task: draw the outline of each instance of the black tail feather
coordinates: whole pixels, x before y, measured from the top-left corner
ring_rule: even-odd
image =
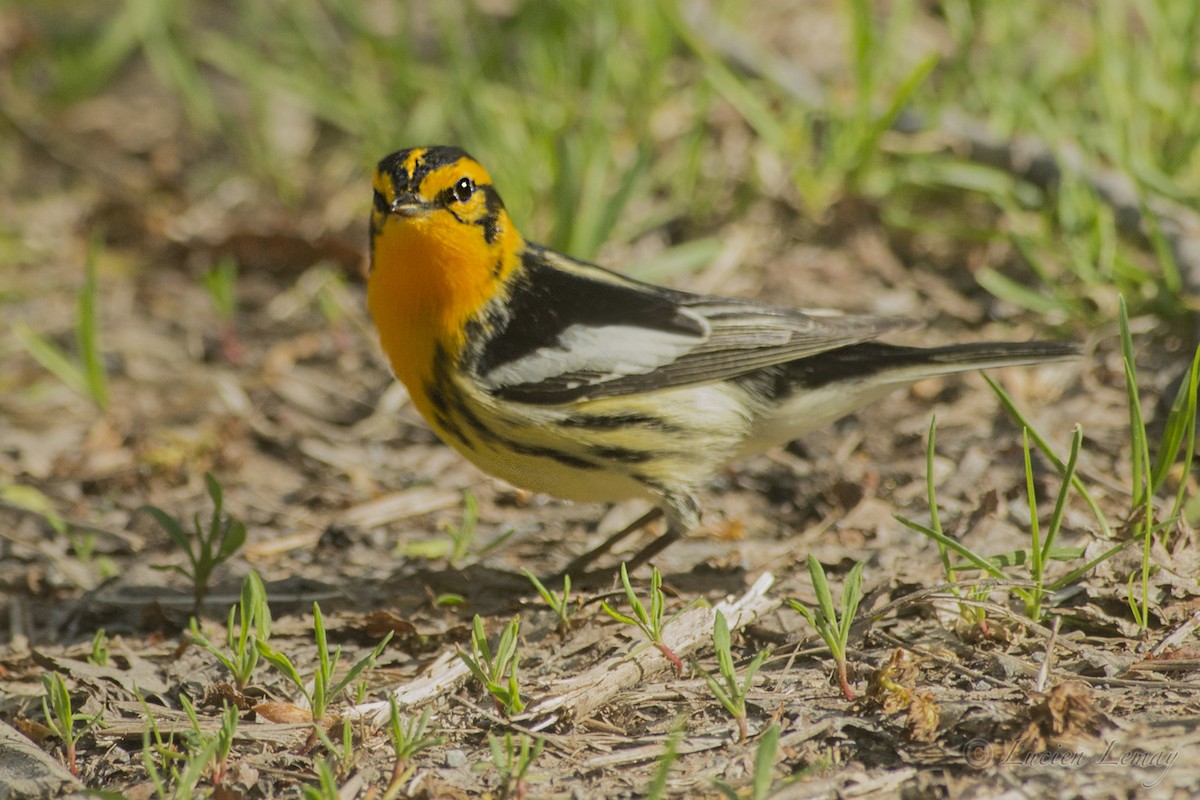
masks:
[[[1070,359],[1079,356],[1078,346],[1070,342],[1048,341],[986,342],[954,345],[932,348],[905,347],[872,342],[853,345],[786,363],[775,368],[779,389],[816,388],[833,383],[883,376],[887,373],[895,372],[897,383],[928,376],[993,367],[1018,365]]]

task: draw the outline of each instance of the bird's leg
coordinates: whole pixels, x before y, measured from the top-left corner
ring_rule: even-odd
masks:
[[[619,530],[597,546],[572,560],[556,577],[560,578],[565,575],[578,576],[598,558],[607,553],[617,544],[636,531],[639,530],[663,515],[663,508],[655,507],[628,525]]]
[[[626,562],[627,571],[632,572],[662,552],[673,543],[698,527],[701,514],[699,504],[690,494],[670,494],[663,497],[663,507],[666,513],[668,523],[666,532],[653,541],[636,554],[632,559]]]

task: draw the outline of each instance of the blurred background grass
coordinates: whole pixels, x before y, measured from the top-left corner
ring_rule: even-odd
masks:
[[[677,1],[665,0],[451,0],[435,3],[335,0],[131,0],[79,4],[56,0],[18,0],[1,11],[0,184],[9,204],[87,185],[90,206],[74,220],[80,229],[104,223],[109,241],[161,236],[186,244],[189,234],[172,218],[197,198],[236,191],[280,213],[326,213],[326,230],[359,233],[369,202],[367,171],[381,154],[417,143],[461,144],[487,165],[526,235],[590,259],[609,241],[628,242],[657,231],[661,245],[639,254],[630,271],[662,277],[703,265],[718,249],[713,233],[764,197],[783,203],[811,230],[835,228],[847,213],[876,215],[898,240],[920,235],[964,246],[995,245],[976,277],[991,293],[1062,323],[1101,325],[1114,319],[1116,291],[1127,294],[1133,311],[1179,322],[1187,311],[1187,279],[1156,222],[1160,201],[1192,213],[1200,197],[1200,4],[1163,0],[987,3],[982,0]],[[1026,136],[1081,157],[1049,186],[964,155],[942,124],[950,115],[980,124],[1002,144]],[[1095,189],[1095,172],[1105,168],[1128,178],[1145,219],[1133,234]],[[9,217],[5,263],[35,262],[40,246]]]

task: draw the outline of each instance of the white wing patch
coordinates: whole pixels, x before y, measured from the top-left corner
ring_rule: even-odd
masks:
[[[627,376],[651,373],[701,346],[708,340],[711,329],[709,322],[699,315],[684,311],[703,329],[702,335],[664,331],[632,325],[604,325],[598,326],[579,324],[568,326],[559,336],[556,345],[539,348],[521,357],[497,366],[482,377],[492,389],[539,383],[558,376],[571,375],[576,376],[563,387],[572,389],[587,384],[602,383]]]

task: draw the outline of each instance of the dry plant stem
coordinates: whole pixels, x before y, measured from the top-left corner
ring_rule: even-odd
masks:
[[[656,642],[655,645],[662,654],[673,666],[677,676],[682,677],[684,667],[681,659],[665,644],[661,642]]]
[[[452,650],[442,653],[429,667],[426,674],[397,688],[392,692],[399,708],[403,709],[421,706],[453,691],[470,676],[470,671]],[[373,726],[380,727],[388,723],[390,716],[390,708],[387,700],[356,705],[343,712],[343,717],[353,720],[368,719]]]
[[[855,700],[855,695],[848,682],[847,669],[845,658],[838,658],[836,662],[837,675],[840,688],[846,700],[851,702]]]
[[[534,704],[519,719],[554,717],[586,718],[599,707],[609,702],[622,690],[645,680],[651,675],[671,667],[670,662],[656,649],[644,647],[639,643],[574,677],[557,681],[548,688],[546,698]],[[779,605],[780,599],[766,595],[775,578],[770,573],[764,573],[742,596],[734,600],[726,600],[711,607],[695,607],[678,614],[663,631],[663,643],[682,659],[710,642],[716,611],[720,609],[727,619],[730,631],[741,629]]]
[[[398,795],[400,786],[404,779],[408,764],[407,760],[398,759],[394,761],[392,772],[384,792],[384,797],[394,797]]]
[[[1149,651],[1149,655],[1157,657],[1182,645],[1196,629],[1200,627],[1200,608],[1192,616],[1180,624]]]
[[[1045,654],[1035,682],[1035,690],[1040,693],[1045,691],[1045,687],[1048,680],[1049,674],[1054,658],[1054,648],[1058,635],[1059,629],[1061,622],[1061,617],[1055,616],[1051,628],[1051,632],[1045,646]]]

